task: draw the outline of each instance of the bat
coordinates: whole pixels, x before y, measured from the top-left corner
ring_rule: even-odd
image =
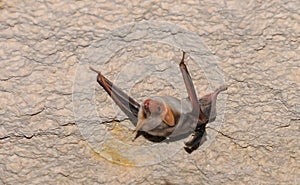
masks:
[[[98,71],[90,67],[91,70],[97,73],[97,81],[101,87],[105,90],[112,99],[127,116],[135,127],[134,132],[136,135],[133,141],[141,135],[150,141],[155,142],[160,142],[168,138],[174,138],[188,135],[192,132],[191,138],[185,144],[184,148],[186,152],[190,154],[202,144],[204,140],[206,132],[206,124],[215,120],[217,115],[216,108],[217,97],[220,92],[227,90],[228,86],[224,84],[211,93],[204,96],[199,99],[197,97],[194,86],[186,65],[184,62],[185,52],[184,52],[179,66],[187,92],[188,98],[182,100],[169,96],[159,96],[148,98],[141,105],[129,96]]]

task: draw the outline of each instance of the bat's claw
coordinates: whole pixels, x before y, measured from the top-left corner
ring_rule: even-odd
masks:
[[[206,139],[205,135],[201,137],[200,136],[200,141],[197,135],[193,135],[191,140],[187,142],[185,142],[185,146],[186,145],[184,148],[186,151],[187,152],[190,154],[191,153],[195,150],[199,148],[199,146],[201,146],[206,140]]]
[[[206,141],[206,138],[205,125],[199,125],[195,130],[195,131],[192,135],[190,140],[186,142],[185,141],[185,145],[184,149],[189,153],[191,153],[195,150]]]
[[[91,70],[99,74],[101,74],[101,72],[97,70],[90,66],[89,65],[90,70]]]
[[[190,154],[200,146],[200,142],[195,145],[190,147],[189,146],[185,146],[184,148],[186,152]]]
[[[230,85],[225,84],[221,86],[217,89],[215,90],[221,92],[227,90],[229,86]]]
[[[181,60],[180,65],[184,65],[185,52],[183,50],[183,55]]]

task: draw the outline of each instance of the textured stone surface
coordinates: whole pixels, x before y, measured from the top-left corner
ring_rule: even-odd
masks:
[[[110,1],[35,1],[1,0],[0,5],[0,128],[0,184],[188,184],[300,184],[300,166],[299,162],[300,146],[299,139],[300,117],[300,47],[300,5],[299,1],[212,1],[188,1],[178,4],[156,1],[136,2]],[[80,59],[85,56],[87,48],[101,40],[106,32],[126,24],[146,20],[166,21],[198,34],[217,59],[227,82],[230,86],[226,105],[225,120],[220,128],[208,128],[218,132],[217,138],[206,148],[199,150],[190,155],[181,150],[171,158],[150,166],[138,167],[134,164],[127,166],[116,164],[106,160],[94,150],[80,132],[75,122],[72,99],[73,85]],[[171,46],[151,44],[129,45],[126,50],[117,52],[106,65],[98,67],[110,78],[115,79],[123,63],[129,59],[137,59],[151,55],[164,57],[175,62],[180,59],[180,52]],[[173,91],[167,80],[148,77],[141,83],[136,83],[131,92],[140,102],[149,95],[157,93],[180,96]],[[127,123],[125,121],[115,122],[111,100],[99,87],[95,94],[99,115],[117,126]],[[208,84],[202,71],[193,70],[191,63],[191,72],[199,93],[203,95],[209,91]],[[142,32],[132,37],[144,37]],[[164,63],[160,63],[159,69],[165,68]],[[117,46],[107,44],[112,48]]]

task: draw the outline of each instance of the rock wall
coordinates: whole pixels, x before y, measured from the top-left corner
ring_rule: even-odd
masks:
[[[300,26],[300,4],[297,0],[273,1],[238,0],[232,1],[189,1],[185,2],[145,1],[124,2],[120,1],[79,1],[63,0],[35,1],[1,0],[0,5],[0,62],[0,184],[206,184],[299,184],[300,170],[299,160],[300,96],[300,50],[299,46]],[[186,96],[184,86],[173,89],[172,83],[182,83],[176,62],[180,62],[181,54],[180,49],[191,48],[187,62],[199,96],[209,92],[215,83],[210,81],[205,66],[207,60],[197,61],[192,56],[194,40],[187,40],[177,35],[181,31],[171,29],[163,30],[161,21],[175,25],[199,37],[218,63],[217,68],[225,77],[217,82],[230,84],[229,90],[221,96],[221,101],[227,97],[225,104],[218,104],[221,118],[207,128],[209,144],[204,145],[190,155],[184,152],[180,144],[170,149],[171,153],[165,153],[166,159],[157,160],[150,165],[146,161],[133,162],[121,153],[111,149],[117,143],[105,141],[106,146],[98,146],[96,142],[106,133],[113,133],[114,138],[132,146],[152,145],[140,138],[137,142],[132,143],[132,126],[123,114],[114,115],[114,111],[120,112],[101,88],[95,82],[96,74],[81,67],[88,64],[100,70],[113,81],[118,81],[122,87],[140,102],[151,95],[161,95]],[[132,33],[132,29],[123,30],[118,28],[130,24],[148,23],[147,21],[160,23],[158,34],[166,33],[177,38],[179,45],[142,39],[152,32],[134,32],[124,47],[119,48],[118,44],[114,44],[111,30],[117,30],[118,38],[127,38]],[[87,76],[91,77],[90,84],[85,84],[81,92],[85,92],[91,89],[96,103],[95,109],[101,119],[84,126],[77,119],[75,110],[85,103],[85,99],[74,99],[74,90],[78,81]],[[133,60],[132,64],[146,64],[166,77],[153,75],[143,76],[139,81],[132,78],[143,66],[127,67],[125,73],[123,67]],[[108,56],[103,52],[99,43],[104,43],[105,48],[115,52]],[[125,87],[124,75],[134,84],[129,87]],[[105,125],[104,130],[96,131],[98,125]],[[137,157],[144,154],[130,151],[133,156]],[[169,64],[175,68],[168,72]],[[106,62],[97,63],[98,58]]]

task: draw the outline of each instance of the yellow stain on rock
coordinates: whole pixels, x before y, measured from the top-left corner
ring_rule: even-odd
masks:
[[[120,151],[113,148],[112,148],[105,146],[102,152],[103,152],[104,155],[108,155],[109,158],[110,156],[110,158],[109,162],[110,161],[115,164],[120,164],[128,166],[135,166],[134,162],[130,161],[130,160],[123,156],[122,155]]]
[[[118,123],[117,123],[112,130],[112,133],[115,139],[119,139],[117,140],[121,141],[125,143],[128,142],[132,142],[133,137],[133,133],[131,132],[134,132],[129,130],[129,129],[122,125]]]
[[[111,133],[114,139],[107,139],[105,143],[103,145],[103,149],[101,152],[111,161],[116,164],[120,164],[128,166],[135,166],[134,162],[130,161],[130,159],[126,158],[127,157],[123,154],[126,153],[126,148],[123,147],[126,146],[122,143],[126,143],[131,142],[131,138],[132,134],[129,129],[122,125],[118,123],[117,123],[111,131]]]
[[[83,145],[87,146],[90,149],[92,156],[99,160],[105,159],[115,164],[119,164],[127,166],[135,166],[135,163],[129,159],[124,156],[124,149],[126,154],[126,149],[122,143],[131,142],[131,139],[132,133],[125,127],[119,124],[116,124],[112,130],[110,131],[113,136],[114,139],[108,138],[107,139],[103,144],[100,152],[98,152],[90,145],[87,143]]]
[[[120,154],[119,153],[119,152],[112,149],[110,149],[106,147],[101,151],[101,154],[96,151],[87,143],[83,143],[83,146],[87,147],[89,150],[91,154],[96,160],[101,161],[106,160],[115,164],[123,165],[128,166],[135,166],[135,164],[124,157]],[[108,159],[109,158],[111,159]]]

